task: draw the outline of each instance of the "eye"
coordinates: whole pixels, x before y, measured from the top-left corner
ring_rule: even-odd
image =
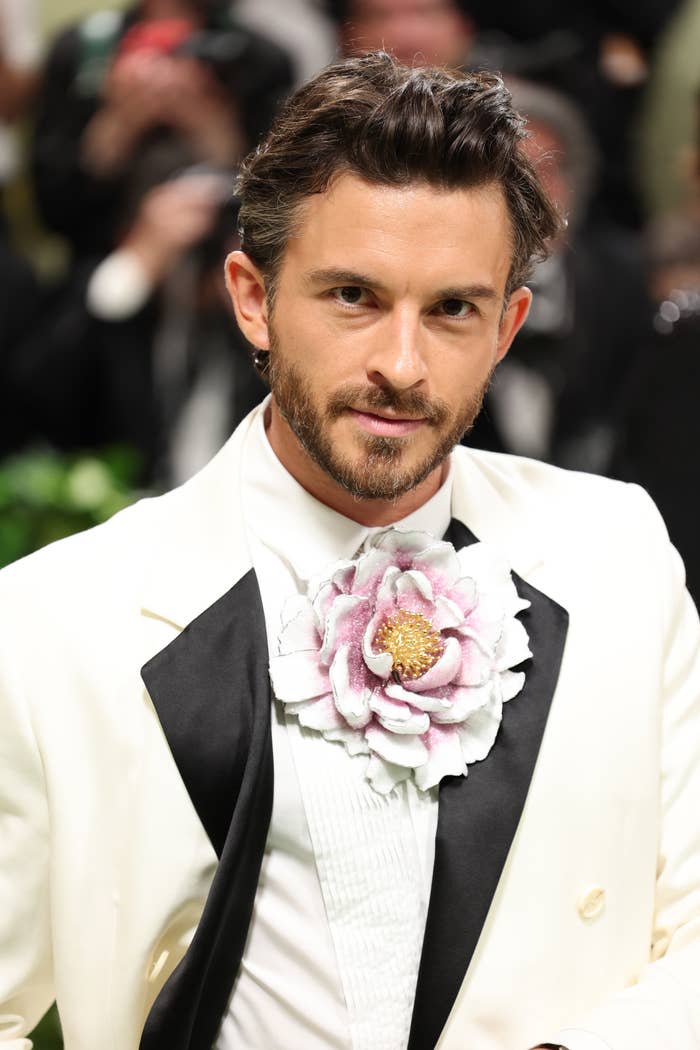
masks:
[[[334,299],[343,305],[352,306],[364,305],[369,302],[367,290],[359,286],[340,286],[331,290],[331,294]]]
[[[470,302],[456,298],[451,298],[442,301],[438,307],[439,311],[445,316],[450,318],[461,319],[465,318],[471,315],[475,310],[474,306]]]

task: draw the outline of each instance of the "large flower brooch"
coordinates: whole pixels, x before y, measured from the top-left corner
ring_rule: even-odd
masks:
[[[482,542],[459,549],[426,533],[388,529],[374,535],[355,559],[338,563],[321,582],[311,582],[307,593],[288,600],[283,610],[278,655],[271,659],[271,676],[275,694],[300,724],[346,746],[351,754],[369,754],[366,776],[381,795],[412,775],[421,790],[432,788],[446,775],[466,775],[468,765],[487,757],[501,724],[503,703],[518,695],[524,683],[525,673],[512,670],[531,656],[526,629],[515,616],[530,604],[518,596],[508,565]]]

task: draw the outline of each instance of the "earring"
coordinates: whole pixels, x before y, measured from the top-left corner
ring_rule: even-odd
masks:
[[[252,361],[255,369],[262,378],[266,378],[270,365],[270,353],[268,350],[256,349],[252,357]]]

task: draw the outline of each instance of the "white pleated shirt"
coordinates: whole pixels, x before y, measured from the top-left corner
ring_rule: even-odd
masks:
[[[350,756],[342,744],[326,741],[321,734],[304,728],[273,699],[274,798],[272,816],[246,947],[215,1050],[406,1050],[431,883],[437,818],[437,789],[421,793],[410,780],[398,785],[387,797],[375,793],[364,776],[366,756]],[[265,435],[263,406],[250,432],[244,454],[243,503],[250,548],[264,607],[270,653],[276,653],[284,600],[307,590],[308,582],[339,560],[354,557],[372,530],[326,507],[302,488],[278,461]],[[451,517],[451,470],[438,492],[417,511],[395,525],[443,536]]]

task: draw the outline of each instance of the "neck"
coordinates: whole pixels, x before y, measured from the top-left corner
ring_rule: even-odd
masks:
[[[438,491],[448,469],[446,462],[440,465],[422,482],[395,500],[362,499],[351,494],[339,484],[308,456],[280,414],[273,399],[266,413],[265,426],[269,442],[279,461],[298,483],[317,500],[346,517],[366,527],[387,526],[401,520],[421,507]]]

